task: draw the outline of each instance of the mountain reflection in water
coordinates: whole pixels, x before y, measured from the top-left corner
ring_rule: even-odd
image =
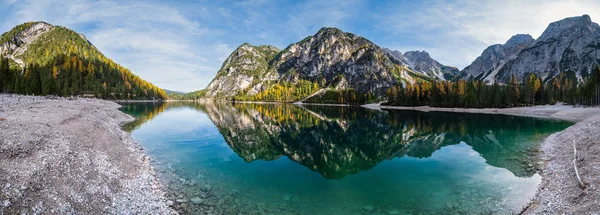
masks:
[[[407,111],[384,111],[372,110],[356,107],[300,106],[284,104],[211,103],[207,104],[179,102],[158,103],[151,107],[147,105],[126,105],[124,112],[140,113],[135,121],[127,125],[127,129],[133,130],[168,108],[191,107],[207,114],[232,150],[247,162],[259,160],[271,161],[284,156],[329,179],[340,179],[352,174],[371,169],[383,161],[399,157],[427,158],[444,146],[465,143],[482,156],[489,165],[506,169],[519,177],[531,177],[536,171],[532,161],[533,157],[536,153],[536,144],[548,133],[564,129],[569,123],[548,123],[540,119],[487,114],[446,113]]]

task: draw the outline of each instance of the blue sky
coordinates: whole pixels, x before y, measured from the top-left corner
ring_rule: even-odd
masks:
[[[269,44],[283,49],[288,45],[315,33],[323,26],[334,27],[366,37],[380,46],[405,52],[411,50],[425,50],[441,63],[462,68],[468,65],[489,45],[503,43],[513,35],[519,33],[527,33],[537,38],[549,23],[567,17],[589,14],[594,22],[600,19],[600,1],[590,0],[569,1],[537,0],[522,1],[518,0],[492,1],[459,0],[389,1],[344,0],[310,1],[275,0],[219,1],[108,1],[78,0],[70,1],[52,0],[0,0],[0,31],[4,32],[21,23],[29,21],[45,21],[55,25],[65,26],[83,34],[106,55],[139,75],[163,88],[188,92],[204,88],[211,80],[227,56],[238,46],[245,42],[256,45]]]

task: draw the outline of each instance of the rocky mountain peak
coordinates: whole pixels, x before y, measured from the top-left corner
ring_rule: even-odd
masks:
[[[489,83],[498,82],[508,82],[514,74],[520,81],[530,74],[536,74],[544,80],[548,81],[562,73],[570,73],[577,81],[581,81],[600,61],[600,50],[597,45],[600,38],[600,26],[592,21],[589,15],[571,17],[550,23],[541,36],[534,41],[529,35],[515,35],[502,46],[496,45],[488,47],[474,62],[462,71],[461,78],[483,80]]]
[[[515,34],[517,35],[513,35],[504,45],[503,44],[504,48],[516,48],[521,46],[527,46],[534,42],[535,40],[531,35],[527,34]]]
[[[45,22],[40,21],[38,22],[32,22],[24,23],[15,27],[9,31],[3,34],[0,38],[0,55],[5,55],[7,56],[16,62],[22,67],[24,66],[24,62],[22,60],[14,57],[20,55],[26,51],[29,44],[30,44],[43,34],[52,30],[54,26]]]
[[[340,29],[333,27],[322,27],[315,35],[332,34],[344,34],[344,32]]]
[[[229,57],[224,62],[220,70],[218,71],[216,76],[206,89],[207,89],[207,97],[226,96],[232,96],[249,87],[253,81],[259,78],[265,78],[270,62],[280,50],[274,46],[266,45],[254,46],[248,43],[244,43],[231,53]]]
[[[558,29],[562,28],[563,29],[568,28],[574,26],[584,26],[588,25],[593,24],[593,23],[590,16],[586,14],[582,15],[583,16],[570,17],[557,21],[553,22],[549,24],[548,29]]]
[[[585,31],[586,32],[590,31],[593,32],[599,30],[600,26],[596,23],[592,22],[592,21],[589,15],[581,15],[583,16],[571,17],[567,18],[554,22],[550,23],[549,25],[542,34],[537,40],[539,41],[560,37],[565,34],[570,35],[574,33]]]
[[[392,50],[385,48],[383,50],[389,55],[391,59],[400,64],[402,64],[414,71],[430,77],[442,80],[449,80],[453,79],[456,74],[460,71],[454,67],[444,65],[440,63],[431,57],[429,53],[425,51],[409,51],[404,54],[396,50]]]
[[[432,60],[428,52],[424,51],[409,51],[404,53],[404,56],[408,58],[419,59],[428,60]]]
[[[482,52],[481,56],[476,59],[468,66],[461,71],[460,77],[464,79],[472,79],[483,80],[489,83],[495,82],[495,77],[498,72],[505,64],[507,62],[517,57],[520,51],[532,45],[536,41],[528,34],[516,34],[509,39],[505,44],[495,44],[488,47]]]
[[[344,32],[340,29],[333,27],[324,27],[322,28],[313,36],[319,38],[324,36],[347,37],[352,38],[357,36],[351,33]]]
[[[385,52],[390,54],[395,57],[400,59],[403,58],[403,55],[400,51],[396,50],[392,50],[387,48],[383,48],[383,49]]]

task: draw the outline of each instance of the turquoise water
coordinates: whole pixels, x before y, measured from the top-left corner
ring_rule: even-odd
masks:
[[[541,178],[538,172],[537,145],[548,135],[568,127],[570,123],[514,116],[404,111],[377,111],[354,107],[301,106],[287,105],[160,103],[123,104],[122,110],[138,119],[125,126],[150,155],[162,181],[168,186],[168,198],[176,202],[174,207],[183,213],[190,214],[502,214],[518,213],[534,195]]]

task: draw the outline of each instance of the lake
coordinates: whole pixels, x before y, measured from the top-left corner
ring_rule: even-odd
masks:
[[[136,117],[135,121],[124,126],[151,157],[160,178],[167,189],[169,199],[176,202],[174,207],[186,214],[461,214],[503,214],[518,213],[534,196],[541,179],[539,171],[541,165],[537,157],[539,143],[550,134],[563,130],[572,124],[568,122],[504,115],[403,111],[380,111],[357,107],[299,106],[288,104],[238,104],[226,103],[204,104],[188,102],[122,104],[122,111]]]

